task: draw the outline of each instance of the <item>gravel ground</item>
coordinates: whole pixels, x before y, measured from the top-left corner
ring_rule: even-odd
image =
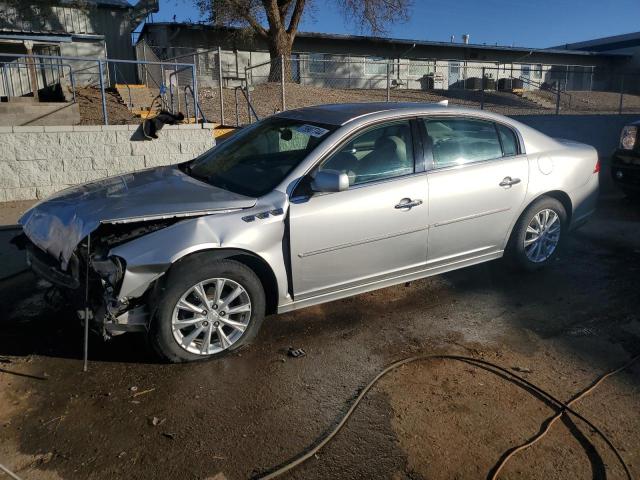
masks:
[[[351,102],[386,102],[386,90],[331,89],[287,83],[285,96],[287,109],[291,109],[320,104]],[[482,93],[478,91],[452,90],[432,91],[409,90],[391,90],[391,101],[402,102],[436,102],[448,99],[449,104],[480,108]],[[544,108],[533,102],[510,93],[498,92],[484,92],[485,109],[506,115],[525,114],[555,114],[555,108]],[[572,92],[572,104],[563,105],[562,113],[569,114],[608,113],[618,113],[619,95],[605,92]],[[267,83],[256,86],[251,93],[252,103],[260,119],[281,109],[281,86],[276,83]],[[202,88],[200,92],[200,102],[206,117],[211,121],[220,122],[219,93],[218,89]],[[236,124],[234,90],[225,89],[224,93],[225,115],[225,123],[232,125]],[[624,106],[625,113],[640,112],[640,96],[625,95]],[[238,92],[238,106],[240,124],[246,123],[249,118],[246,102]]]
[[[0,283],[0,461],[25,479],[210,478],[222,471],[228,479],[240,479],[282,463],[315,442],[342,414],[357,392],[385,365],[410,354],[454,352],[490,360],[514,370],[566,400],[602,373],[640,352],[640,325],[638,283],[640,271],[639,207],[605,187],[595,219],[571,236],[563,253],[551,268],[528,274],[512,272],[498,261],[267,319],[254,345],[224,359],[187,365],[157,364],[140,336],[124,335],[106,343],[92,337],[90,372],[81,373],[81,330],[72,312],[52,312],[43,303],[43,287],[28,273]],[[432,361],[406,366],[386,377],[373,389],[341,433],[314,458],[284,478],[301,479],[475,479],[485,477],[504,451],[533,436],[553,410],[544,402],[503,379],[463,363]],[[623,478],[621,469],[604,444],[584,425],[564,419],[539,444],[514,458],[501,478]],[[640,476],[640,363],[607,381],[576,407],[607,433],[630,465],[633,475]],[[289,346],[305,348],[307,356],[294,360],[284,354]]]
[[[351,102],[386,102],[386,91],[382,89],[371,90],[349,89],[331,89],[295,84],[286,84],[286,108],[291,109],[320,104]],[[478,91],[452,90],[432,91],[410,90],[391,90],[391,102],[435,102],[447,100],[452,104],[476,108],[480,107],[482,94]],[[562,113],[569,114],[618,113],[619,103],[619,94],[604,92],[571,92],[571,103],[566,95],[562,99]],[[485,92],[484,97],[485,109],[506,115],[523,114],[555,114],[555,108],[544,108],[529,100],[504,92]],[[250,94],[252,103],[260,119],[281,109],[281,86],[276,83],[266,83],[257,86]],[[99,90],[95,88],[78,88],[78,98],[82,124],[103,124],[101,97]],[[107,91],[107,109],[110,124],[137,124],[142,121],[133,115],[118,99],[114,92]],[[219,90],[210,88],[200,88],[199,95],[201,107],[208,121],[220,123]],[[227,125],[236,125],[236,111],[235,90],[225,88],[224,92],[225,117],[223,122]],[[624,95],[623,113],[640,112],[640,95]],[[249,119],[248,109],[242,93],[238,92],[238,119],[241,124],[246,124]]]

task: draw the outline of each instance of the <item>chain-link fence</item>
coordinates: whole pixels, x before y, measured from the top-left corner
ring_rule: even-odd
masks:
[[[457,61],[434,61],[337,58],[328,59],[315,55],[299,55],[289,59],[279,59],[246,68],[246,81],[254,107],[261,117],[284,108],[295,108],[322,103],[387,101],[400,102],[436,102],[447,100],[450,104],[485,109],[508,115],[519,114],[551,114],[624,113],[640,112],[640,76],[633,74],[616,74],[592,67],[512,64],[505,65],[485,64]]]
[[[390,59],[364,56],[306,53],[295,54],[291,57],[270,59],[267,52],[246,52],[184,47],[164,47],[150,46],[143,41],[138,43],[138,58],[169,62],[176,60],[188,61],[196,66],[201,108],[207,119],[228,125],[248,123],[282,110],[327,103],[366,102],[439,102],[445,100],[454,105],[485,109],[506,115],[534,114],[640,113],[640,75],[616,73],[600,68],[585,66],[482,62],[444,60]]]
[[[173,60],[169,63],[153,59],[142,61],[81,57],[69,57],[57,55],[29,55],[0,52],[0,101],[14,102],[18,99],[66,103],[79,103],[80,121],[85,124],[132,123],[162,108],[175,112],[185,112],[195,121],[201,118],[200,111],[195,109],[197,102],[197,77],[194,64]],[[136,79],[136,70],[141,80]]]

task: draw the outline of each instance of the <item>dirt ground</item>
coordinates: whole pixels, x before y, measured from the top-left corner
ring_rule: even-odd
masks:
[[[7,225],[16,224],[18,219],[22,213],[34,204],[37,200],[27,200],[23,201],[5,202],[0,202],[0,226]]]
[[[421,353],[456,353],[490,360],[515,371],[565,401],[604,372],[640,353],[640,236],[640,207],[605,187],[595,219],[572,235],[554,266],[528,275],[508,270],[498,261],[267,319],[253,347],[220,360],[187,365],[157,364],[141,336],[123,336],[106,343],[92,337],[89,373],[81,373],[81,331],[71,313],[56,314],[43,307],[43,289],[30,274],[21,274],[0,284],[0,461],[25,479],[106,479],[211,478],[220,471],[229,479],[241,479],[277,466],[311,445],[337,421],[358,392],[383,366],[406,356]],[[554,410],[538,397],[498,376],[464,363],[438,360],[408,365],[390,374],[375,386],[341,432],[317,456],[283,478],[300,479],[484,479],[504,452],[536,434]],[[624,478],[623,471],[606,445],[578,420],[563,419],[537,446],[515,456],[500,477],[514,479]],[[640,363],[609,379],[575,407],[609,435],[637,477],[640,471]],[[304,348],[306,356],[296,359],[285,356],[288,346]]]
[[[483,100],[485,109],[505,115],[532,114],[555,114],[555,108],[545,108],[533,102],[511,93],[491,91],[484,92],[468,90],[437,90],[425,91],[419,90],[393,89],[389,99],[394,102],[426,102],[431,103],[446,100],[452,105],[479,108]],[[349,102],[386,102],[386,89],[333,89],[287,83],[285,90],[286,109],[291,109],[314,105]],[[562,114],[618,113],[619,103],[619,95],[605,92],[571,92],[571,102],[563,98]],[[266,83],[258,85],[250,92],[252,104],[260,119],[282,109],[280,83]],[[210,88],[200,88],[199,93],[200,104],[208,120],[216,122],[220,122],[219,90]],[[236,100],[234,90],[224,89],[225,125],[236,125]],[[640,95],[625,95],[623,109],[625,113],[640,112]],[[238,96],[238,118],[240,124],[248,123],[249,115],[246,101],[239,91]]]
[[[465,90],[456,90],[428,91],[399,89],[391,91],[390,100],[394,102],[426,102],[430,103],[448,100],[450,104],[475,108],[479,108],[483,97],[485,109],[506,115],[527,114],[555,114],[555,108],[546,108],[511,93],[488,91],[483,94],[479,91]],[[285,99],[287,109],[299,108],[312,105],[351,102],[386,102],[386,89],[333,89],[288,83],[286,87]],[[562,98],[562,114],[618,113],[619,105],[619,95],[613,92],[571,92],[571,100],[567,97]],[[282,108],[280,83],[264,83],[256,86],[250,93],[252,103],[259,118],[271,115]],[[81,123],[89,125],[102,124],[103,118],[101,98],[99,90],[95,88],[80,88],[77,93],[80,105]],[[112,91],[107,91],[107,109],[110,124],[137,124],[141,122],[140,118],[134,116]],[[220,123],[219,90],[214,88],[199,88],[199,99],[201,107],[208,121]],[[225,109],[224,125],[236,125],[236,95],[234,89],[225,89],[223,93]],[[640,95],[625,95],[623,109],[626,114],[640,111]],[[246,101],[238,91],[238,122],[245,125],[250,120]],[[180,106],[184,113],[184,100]],[[251,120],[256,121],[252,113]]]
[[[90,87],[78,88],[76,92],[80,110],[81,124],[86,125],[100,125],[104,123],[104,119],[102,107],[102,98],[99,89]],[[130,112],[124,103],[122,103],[114,91],[106,90],[106,101],[108,120],[110,125],[132,124],[138,124],[142,121]]]

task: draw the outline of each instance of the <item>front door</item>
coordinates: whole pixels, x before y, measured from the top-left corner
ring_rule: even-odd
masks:
[[[350,184],[348,190],[332,193],[315,193],[308,196],[293,196],[290,208],[291,263],[293,278],[294,299],[298,300],[361,285],[422,268],[426,263],[428,215],[427,202],[427,180],[425,172],[416,172],[411,121],[406,120],[379,124],[357,133],[325,161],[319,168],[341,171],[349,176]]]
[[[437,266],[499,253],[503,248],[505,240],[525,198],[528,179],[528,161],[526,155],[522,155],[516,134],[507,126],[483,120],[447,117],[427,119],[425,123],[433,160],[428,176],[430,209],[429,216],[430,229],[429,234],[428,265]]]

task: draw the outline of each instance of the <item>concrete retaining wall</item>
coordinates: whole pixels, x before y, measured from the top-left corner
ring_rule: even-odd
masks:
[[[597,149],[600,157],[608,158],[619,143],[620,133],[625,124],[640,119],[640,115],[512,115],[513,118],[550,136],[568,139],[592,145]]]
[[[5,201],[40,199],[66,187],[113,175],[135,171],[151,167],[177,163],[191,159],[215,145],[212,124],[199,125],[188,125],[166,126],[159,132],[159,138],[155,140],[146,140],[137,125],[103,126],[62,126],[0,127],[0,202]]]

